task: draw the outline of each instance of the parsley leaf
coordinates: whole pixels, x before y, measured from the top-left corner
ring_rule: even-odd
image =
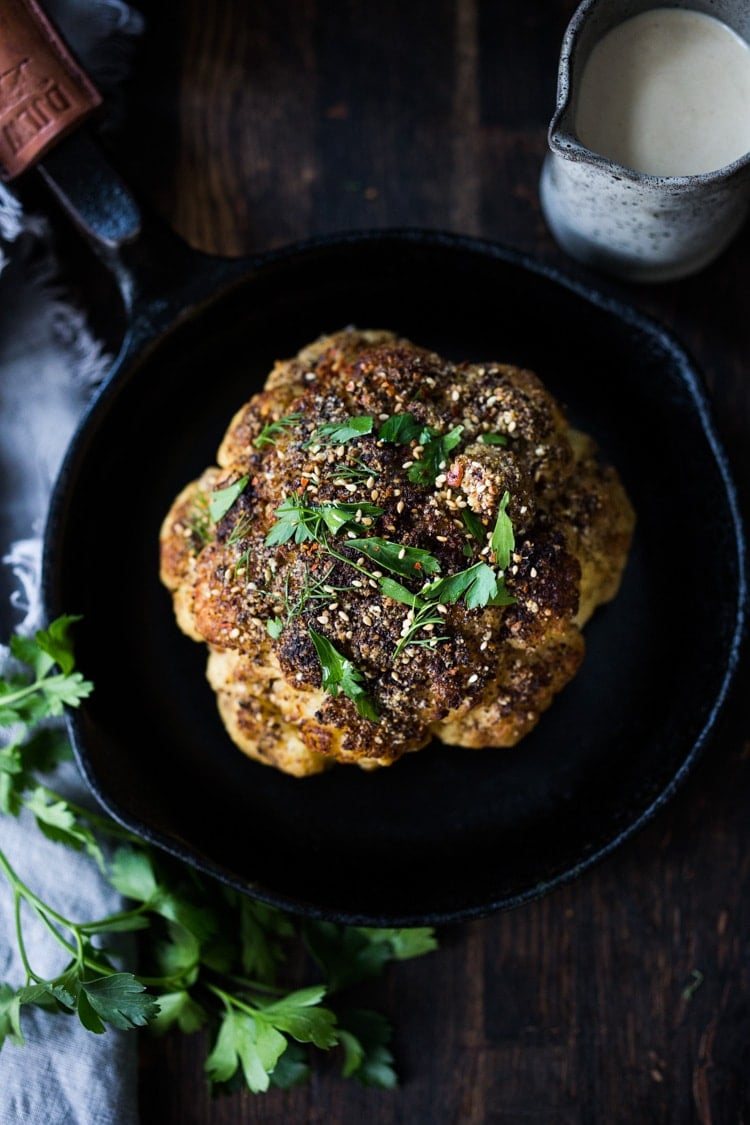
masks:
[[[78,618],[73,615],[60,618],[47,629],[38,630],[32,638],[13,636],[9,648],[16,659],[30,666],[34,675],[23,672],[0,681],[0,725],[9,726],[17,723],[34,725],[44,719],[61,715],[65,706],[75,707],[91,693],[93,685],[74,669],[74,661],[70,627]],[[56,665],[61,672],[55,672]]]
[[[506,490],[500,502],[496,523],[491,539],[491,548],[495,556],[496,562],[499,569],[504,570],[508,567],[511,555],[515,547],[515,542],[513,526],[507,512],[507,508],[509,501],[509,492]]]
[[[385,964],[393,960],[404,960],[423,955],[437,948],[434,933],[430,928],[403,929],[392,928],[344,927],[332,922],[320,921],[307,921],[304,925],[305,942],[311,955],[327,978],[331,992],[347,988],[381,972]]]
[[[412,607],[413,608],[422,608],[425,604],[424,600],[404,587],[399,583],[388,577],[384,577],[379,580],[379,587],[382,593],[393,600]]]
[[[368,435],[373,431],[373,416],[356,416],[339,423],[329,423],[319,426],[306,444],[307,447],[314,445],[327,445],[338,446],[358,437]]]
[[[455,427],[447,434],[442,434],[433,427],[422,424],[409,412],[394,414],[382,424],[378,433],[380,440],[406,445],[414,441],[423,447],[421,455],[408,469],[408,477],[411,482],[433,487],[449,454],[461,441],[464,427],[460,425]]]
[[[398,444],[408,444],[413,440],[418,439],[425,429],[424,425],[417,420],[410,412],[396,413],[382,423],[377,433],[380,440]],[[429,430],[425,436],[429,437]]]
[[[460,443],[463,430],[463,426],[457,426],[447,434],[443,435],[432,429],[428,430],[429,437],[423,443],[424,448],[420,459],[415,461],[409,468],[408,476],[411,481],[425,486],[434,486],[438,477],[446,466],[449,453]]]
[[[257,1021],[254,1014],[228,1007],[222,1018],[220,1030],[213,1048],[206,1061],[206,1072],[213,1082],[228,1082],[240,1066],[248,1087],[253,1093],[265,1092],[270,1086],[269,1076],[287,1045],[286,1039],[271,1026]]]
[[[145,986],[131,973],[122,972],[80,982],[80,987],[92,1009],[101,1020],[123,1030],[145,1025],[158,1013],[159,1007],[153,997],[145,993]]]
[[[376,705],[361,685],[365,679],[355,665],[340,653],[331,642],[309,626],[309,634],[315,647],[322,670],[322,688],[335,697],[340,690],[354,702],[360,716],[377,722],[379,717]]]
[[[465,526],[477,543],[484,545],[486,540],[486,529],[480,518],[469,508],[463,508],[461,511],[461,516]]]
[[[508,439],[506,435],[499,433],[493,433],[482,433],[479,438],[480,442],[487,445],[504,446],[508,445]]]
[[[408,547],[372,535],[371,537],[347,540],[346,546],[361,553],[384,568],[403,577],[412,578],[440,572],[440,564],[432,554],[422,549]]]
[[[209,502],[209,511],[210,517],[216,524],[226,514],[247,486],[249,478],[246,474],[236,481],[211,492]]]
[[[504,582],[488,564],[480,561],[472,566],[451,576],[434,581],[422,590],[422,595],[442,604],[457,603],[462,597],[468,609],[511,604],[516,600],[505,590]]]
[[[388,1045],[391,1039],[391,1027],[380,1013],[365,1009],[351,1009],[341,1013],[338,1030],[339,1038],[344,1050],[343,1076],[353,1078],[363,1086],[393,1089],[399,1084],[393,1065],[393,1057]]]

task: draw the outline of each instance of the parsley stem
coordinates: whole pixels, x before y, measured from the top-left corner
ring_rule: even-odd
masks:
[[[14,888],[14,913],[16,934],[18,947],[22,962],[27,975],[28,980],[37,980],[39,979],[33,971],[29,962],[24,940],[23,935],[23,926],[20,912],[21,896]]]
[[[56,681],[66,680],[66,676],[57,675],[52,677],[45,677],[37,680],[13,692],[5,694],[0,697],[0,704],[4,708],[10,705],[14,705],[21,700],[33,694],[37,691]]]
[[[253,1016],[257,1013],[258,1009],[250,1003],[242,1000],[213,984],[206,982],[207,989],[220,999],[228,1011],[233,1007]]]

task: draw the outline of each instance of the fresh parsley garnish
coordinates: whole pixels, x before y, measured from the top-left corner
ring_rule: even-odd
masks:
[[[365,520],[371,521],[382,514],[382,509],[370,503],[337,503],[325,502],[318,504],[306,502],[304,495],[296,492],[288,495],[275,513],[277,519],[270,529],[265,540],[266,546],[282,545],[292,539],[298,544],[309,541],[319,541],[327,530],[335,535],[347,528],[366,530]]]
[[[310,626],[309,633],[315,647],[322,670],[322,688],[335,697],[340,691],[354,702],[359,714],[372,721],[378,721],[379,716],[376,705],[362,685],[364,681],[362,674],[350,660],[342,655],[329,640]]]
[[[488,606],[499,606],[513,604],[516,600],[506,590],[503,578],[487,563],[480,562],[451,576],[436,580],[423,589],[422,595],[429,600],[442,604],[451,604],[463,600],[468,609],[473,609]]]
[[[450,453],[461,441],[463,426],[459,425],[444,435],[432,430],[429,438],[424,444],[424,448],[420,459],[415,461],[408,471],[409,478],[412,482],[427,486],[434,486],[437,479],[447,466],[447,460]]]
[[[408,477],[411,482],[426,486],[433,486],[446,465],[449,454],[462,441],[463,425],[456,426],[449,433],[444,434],[432,427],[422,424],[409,412],[395,414],[383,422],[378,432],[379,440],[405,445],[415,442],[421,447],[421,453],[408,468]]]
[[[486,529],[480,518],[469,508],[463,508],[461,511],[461,517],[467,529],[477,543],[483,546],[486,540]]]
[[[232,506],[247,486],[249,478],[246,474],[236,481],[211,492],[209,502],[209,514],[214,523],[219,522]]]
[[[515,547],[515,542],[513,526],[507,511],[509,500],[509,492],[506,490],[500,502],[496,523],[491,538],[490,545],[495,556],[496,564],[503,572],[508,566]]]
[[[371,415],[349,417],[340,423],[328,423],[318,426],[305,446],[323,445],[338,446],[356,438],[370,434],[373,430],[374,420]]]
[[[346,540],[346,546],[362,554],[383,568],[403,577],[412,578],[438,573],[440,569],[439,561],[430,553],[421,549],[404,546],[399,543],[374,536]]]
[[[508,444],[508,439],[506,435],[499,433],[486,432],[488,433],[482,433],[479,438],[480,443],[488,445],[505,446]]]
[[[409,412],[396,413],[383,422],[378,431],[379,440],[397,444],[407,445],[416,440],[421,440],[420,435],[424,435],[424,440],[428,440],[431,432]]]
[[[293,918],[237,892],[150,848],[108,817],[70,802],[41,784],[37,774],[50,772],[71,755],[63,733],[47,724],[65,706],[77,706],[93,688],[76,670],[70,631],[76,617],[61,617],[31,638],[16,636],[10,642],[13,657],[24,667],[0,682],[0,725],[12,728],[10,741],[0,750],[0,812],[16,816],[25,808],[48,838],[87,854],[126,901],[122,910],[87,922],[69,918],[43,900],[23,881],[0,849],[0,873],[17,903],[15,937],[26,977],[20,984],[0,982],[0,1048],[6,1040],[20,1047],[24,1042],[24,1013],[31,1004],[51,1013],[74,1014],[85,1028],[100,1035],[108,1028],[127,1030],[148,1026],[190,1034],[204,1027],[210,1034],[206,1078],[217,1090],[244,1083],[253,1092],[296,1083],[310,1075],[309,1049],[343,1048],[342,1075],[367,1085],[391,1088],[396,1084],[388,1023],[378,1012],[351,1008],[345,1001],[345,990],[382,971],[392,961],[426,954],[436,947],[432,929],[376,930]],[[56,975],[46,976],[29,962],[24,904],[67,954],[68,961]],[[323,980],[311,985],[284,987],[277,982],[282,971],[301,962],[292,944],[305,942]],[[107,936],[138,930],[141,969],[129,972],[107,948]],[[362,692],[359,673],[337,653],[331,664],[336,690],[353,691],[359,707],[374,707]],[[105,858],[104,839],[118,844],[111,858]]]

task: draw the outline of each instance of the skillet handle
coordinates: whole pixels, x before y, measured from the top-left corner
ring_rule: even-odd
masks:
[[[34,0],[4,0],[0,12],[0,180],[14,180],[35,165],[65,211],[89,239],[110,251],[136,238],[141,224],[139,209],[128,190],[80,125],[102,105],[102,98],[66,46],[59,33]]]
[[[73,57],[35,0],[4,0],[0,12],[0,178],[7,181],[24,172],[101,105],[103,99]]]
[[[155,215],[144,213],[85,126],[85,120],[101,106],[102,99],[35,0],[0,0],[0,179],[10,180],[38,172],[67,216],[80,231],[114,277],[123,299],[129,328],[124,350],[134,349],[141,338],[153,335],[159,325],[165,324],[246,272],[249,264],[242,259],[220,259],[191,248]]]

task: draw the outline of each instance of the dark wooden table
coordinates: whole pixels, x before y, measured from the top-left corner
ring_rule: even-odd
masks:
[[[396,1026],[395,1049],[403,1085],[395,1092],[359,1089],[324,1064],[306,1088],[256,1097],[246,1092],[211,1103],[202,1071],[205,1046],[200,1037],[141,1038],[141,1104],[144,1123],[300,1122],[427,1125],[509,1122],[596,1125],[674,1123],[722,1125],[750,1120],[750,757],[748,692],[741,679],[720,737],[678,798],[633,840],[588,875],[528,907],[442,931],[440,952],[389,971],[378,999]],[[586,276],[555,245],[540,214],[537,186],[554,101],[559,47],[575,0],[387,0],[360,2],[186,0],[180,5],[144,4],[148,29],[112,147],[132,184],[192,245],[230,255],[275,247],[318,232],[391,226],[443,228],[490,237]],[[750,469],[750,231],[746,229],[722,259],[694,279],[652,288],[603,283],[674,330],[706,375],[718,423],[746,501]],[[712,597],[709,563],[704,589],[695,596]],[[693,544],[700,531],[685,529]]]

